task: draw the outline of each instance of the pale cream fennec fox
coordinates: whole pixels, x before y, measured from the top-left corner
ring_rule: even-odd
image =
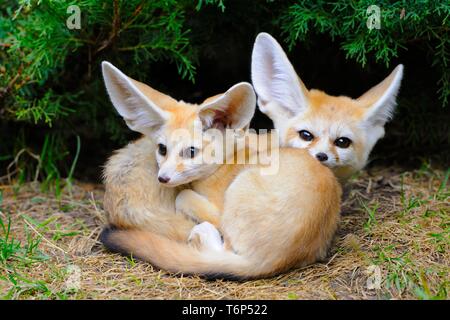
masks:
[[[368,157],[375,144],[384,134],[384,125],[392,116],[403,73],[403,65],[398,65],[387,78],[358,98],[354,99],[344,96],[331,96],[322,91],[314,89],[308,90],[295,71],[283,50],[276,40],[267,33],[260,33],[256,38],[252,55],[252,82],[258,97],[258,105],[261,111],[273,120],[274,126],[279,132],[281,146],[307,149],[310,153],[325,165],[332,169],[341,181],[345,181],[349,176],[363,168],[367,164]]]
[[[236,107],[235,115],[240,119],[233,119],[237,126],[244,127],[249,123],[253,115],[255,100],[253,90],[249,84],[243,83],[233,86],[227,93],[206,99],[200,106],[178,101],[128,77],[110,63],[102,62],[103,74],[108,93],[116,109],[132,130],[142,133],[143,137],[119,150],[109,159],[105,166],[104,173],[105,193],[104,204],[109,224],[121,229],[131,229],[136,228],[148,230],[175,240],[186,241],[192,229],[196,223],[182,215],[176,214],[175,209],[175,198],[183,186],[168,188],[158,181],[158,174],[163,180],[165,167],[160,169],[156,157],[161,157],[158,150],[158,135],[165,123],[164,129],[179,129],[192,124],[190,120],[200,121],[198,114],[202,108],[204,119],[209,119],[210,113],[209,109],[220,111],[220,103],[224,107]],[[191,168],[195,171],[209,170],[207,164]],[[240,108],[238,103],[248,104],[251,108]],[[184,183],[190,182],[187,177],[181,177]],[[169,184],[176,182],[175,176]],[[169,121],[164,117],[171,115]]]
[[[131,129],[144,133],[146,137],[132,145],[134,153],[125,148],[110,160],[106,170],[106,184],[108,196],[104,198],[107,210],[116,210],[110,217],[110,223],[117,228],[107,228],[102,232],[101,241],[112,250],[129,254],[169,271],[203,275],[209,277],[227,277],[235,279],[259,278],[273,275],[295,267],[307,265],[325,257],[339,220],[341,189],[332,172],[308,154],[305,150],[286,148],[279,150],[279,172],[272,175],[261,175],[262,165],[194,164],[196,158],[201,156],[210,143],[224,143],[218,140],[210,140],[207,128],[234,129],[246,128],[253,114],[256,100],[252,88],[247,84],[236,85],[226,93],[210,100],[199,106],[179,102],[127,77],[111,65],[104,63],[103,68],[107,89],[113,103]],[[199,222],[206,220],[217,226],[222,233],[227,247],[222,246],[219,234],[213,226],[203,223],[193,229],[193,234],[202,237],[200,249],[187,244],[188,233],[194,224],[187,214]],[[158,175],[160,183],[169,186],[156,192],[164,195],[164,210],[149,211],[158,206],[156,198],[151,199],[145,195],[150,184],[147,179],[154,184]],[[182,184],[189,184],[189,189],[184,189],[176,199],[179,213],[175,213],[175,196]],[[173,133],[180,129],[186,130],[183,139]],[[136,167],[143,168],[136,173],[129,177]],[[145,168],[153,173],[144,174]],[[120,183],[126,178],[126,186]],[[235,156],[224,153],[224,157]],[[160,189],[153,185],[153,190]]]

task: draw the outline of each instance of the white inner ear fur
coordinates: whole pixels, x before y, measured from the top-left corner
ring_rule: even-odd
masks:
[[[200,108],[199,115],[206,129],[219,125],[224,128],[228,127],[232,129],[243,129],[248,126],[255,112],[256,104],[256,96],[252,86],[249,83],[243,82],[235,85],[228,90],[222,95],[216,99],[201,106]]]
[[[152,134],[168,119],[168,114],[159,107],[148,98],[137,88],[132,79],[127,76],[109,62],[102,61],[102,70],[106,88],[112,102],[115,108],[124,119],[128,127],[132,130],[148,135]]]
[[[270,117],[274,122],[283,118],[290,118],[306,109],[308,103],[306,94],[307,90],[295,71],[284,51],[275,39],[267,33],[260,33],[256,38],[253,50],[252,57],[251,75],[253,84],[258,97],[258,105],[261,111]]]
[[[357,100],[363,103],[367,109],[365,116],[365,118],[372,126],[384,126],[386,122],[392,118],[393,112],[396,105],[396,98],[399,91],[400,85],[403,75],[404,66],[400,64],[393,70],[389,76],[385,78],[382,82],[372,88],[360,97]]]
[[[392,116],[394,108],[396,104],[396,97],[398,93],[403,73],[403,65],[399,65],[393,70],[389,76],[385,78],[382,82],[372,88],[360,97],[357,100],[363,103],[363,105],[367,110],[364,116],[366,126],[364,129],[367,133],[362,164],[363,162],[365,164],[371,151],[378,140],[384,136],[385,132],[384,125]]]

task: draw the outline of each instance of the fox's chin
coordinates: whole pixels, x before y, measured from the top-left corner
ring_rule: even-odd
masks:
[[[168,182],[166,183],[160,183],[159,182],[160,186],[169,188],[173,188],[181,185],[185,183],[181,182],[177,182],[173,183]],[[188,183],[187,181],[186,183]]]
[[[348,180],[352,175],[360,170],[351,165],[340,165],[335,167],[331,169],[337,178],[338,177],[341,182],[344,182]]]
[[[164,187],[172,188],[187,184],[191,183],[192,181],[196,180],[196,177],[190,177],[180,180],[169,180],[168,182],[162,183],[160,181],[160,185]]]
[[[335,168],[339,166],[335,163],[329,163],[325,162],[324,164],[322,161],[322,164],[331,169],[334,169]]]
[[[334,162],[319,162],[323,165],[327,167],[332,170],[334,170],[340,167],[340,165]]]
[[[164,187],[171,188],[177,187],[191,182],[193,181],[190,180],[186,181],[176,181],[172,182],[160,183],[160,185]]]

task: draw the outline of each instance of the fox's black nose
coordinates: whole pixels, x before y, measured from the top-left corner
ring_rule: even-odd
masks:
[[[166,183],[170,181],[170,178],[166,176],[158,176],[158,181],[161,183]]]
[[[316,158],[320,161],[323,162],[328,160],[328,158],[327,154],[326,154],[322,152],[316,154]]]

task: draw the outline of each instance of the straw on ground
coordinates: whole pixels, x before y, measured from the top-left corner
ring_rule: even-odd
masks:
[[[208,281],[195,277],[172,275],[154,268],[150,264],[106,252],[98,241],[98,234],[105,221],[102,206],[102,186],[74,183],[71,192],[63,192],[59,198],[39,191],[39,186],[31,183],[20,186],[0,186],[0,297],[16,299],[240,299],[377,299],[392,298],[447,299],[449,294],[450,228],[448,179],[449,171],[433,170],[426,166],[420,170],[401,173],[400,169],[374,169],[369,173],[365,172],[348,183],[346,189],[340,227],[326,261],[269,279],[243,282]]]

